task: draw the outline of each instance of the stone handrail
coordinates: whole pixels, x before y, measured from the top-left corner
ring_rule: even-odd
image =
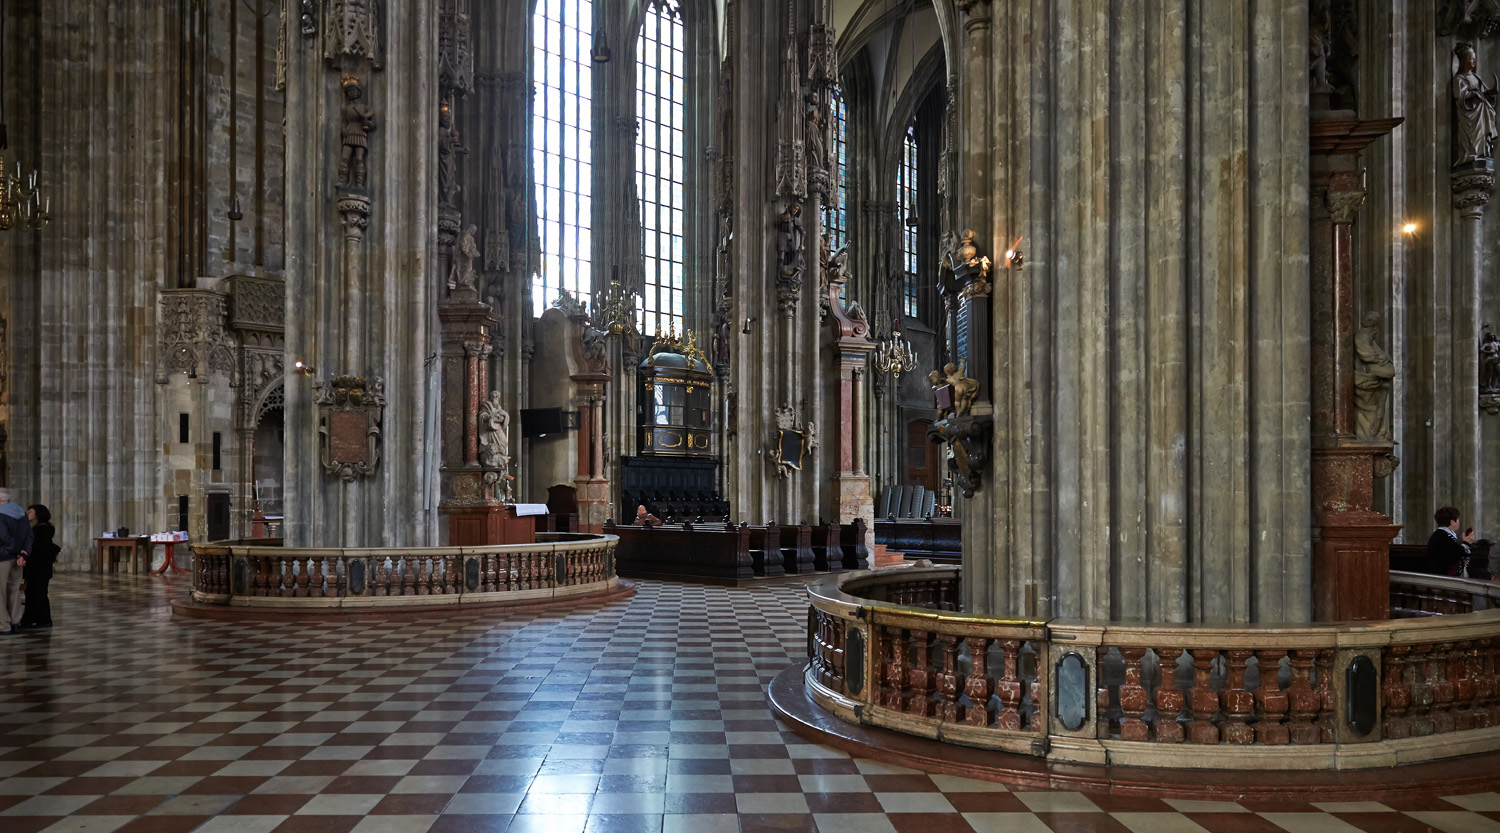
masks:
[[[1373,767],[1468,754],[1500,746],[1500,611],[1486,608],[1500,600],[1500,584],[1393,572],[1392,607],[1416,604],[1419,618],[1300,625],[1178,626],[1075,620],[1000,620],[957,613],[961,577],[958,568],[910,569],[842,576],[833,583],[810,588],[808,691],[821,706],[844,719],[965,745],[1031,754],[1055,760],[1117,765],[1265,769],[1323,769]]]
[[[538,543],[477,547],[387,548],[288,548],[260,538],[194,545],[193,600],[208,604],[315,611],[539,601],[609,591],[619,586],[614,564],[616,536],[569,533],[537,533]]]

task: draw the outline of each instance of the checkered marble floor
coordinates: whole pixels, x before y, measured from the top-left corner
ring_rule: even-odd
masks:
[[[0,833],[67,831],[394,833],[645,831],[656,833],[787,830],[845,833],[976,831],[1002,833],[1247,831],[1500,832],[1500,795],[1492,793],[1391,802],[1217,802],[1105,797],[1058,791],[1012,791],[1001,785],[914,772],[801,741],[772,719],[763,690],[772,676],[804,655],[802,588],[732,589],[642,581],[634,598],[571,611],[308,624],[173,619],[168,597],[189,592],[185,578],[61,576],[52,582],[56,629],[0,639]]]

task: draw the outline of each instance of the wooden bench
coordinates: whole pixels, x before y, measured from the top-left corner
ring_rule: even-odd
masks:
[[[947,518],[929,519],[888,519],[877,520],[875,526],[875,541],[877,545],[884,545],[891,550],[904,553],[907,560],[927,559],[939,564],[960,564],[962,560],[962,521]]]
[[[751,528],[743,525],[721,524],[699,527],[690,524],[643,527],[615,525],[611,520],[602,528],[605,534],[618,536],[620,540],[616,555],[616,571],[623,576],[652,577],[690,577],[732,582],[755,577],[750,544]]]

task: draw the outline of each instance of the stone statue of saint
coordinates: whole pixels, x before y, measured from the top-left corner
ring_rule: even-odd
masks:
[[[1485,325],[1479,349],[1480,368],[1479,377],[1479,390],[1480,394],[1500,395],[1500,338],[1489,325]]]
[[[806,98],[806,154],[809,167],[817,169],[825,169],[825,133],[823,113],[817,92],[810,92]]]
[[[509,444],[508,431],[510,419],[508,412],[502,407],[500,391],[492,391],[489,397],[480,407],[479,413],[481,457],[481,462],[488,467],[506,469],[509,464]]]
[[[1389,443],[1393,442],[1389,403],[1395,370],[1391,357],[1381,345],[1381,337],[1378,325],[1380,318],[1378,313],[1372,312],[1364,314],[1361,326],[1354,336],[1355,358],[1355,397],[1356,439]]]
[[[475,237],[478,228],[471,223],[461,236],[454,253],[448,283],[449,290],[460,289],[475,290],[477,277],[474,261],[480,256]]]
[[[450,205],[454,205],[454,197],[460,189],[457,179],[457,167],[458,157],[468,151],[462,144],[460,135],[453,124],[452,112],[450,103],[444,99],[439,110],[438,149],[439,155],[438,176],[439,184],[438,191],[441,202]]]
[[[1330,28],[1329,11],[1325,8],[1320,16],[1316,13],[1310,14],[1309,29],[1309,72],[1312,92],[1330,92],[1335,89],[1329,80],[1327,65],[1330,54]]]
[[[805,266],[804,243],[804,230],[800,204],[792,203],[778,218],[778,247],[781,275],[788,278],[800,276]]]
[[[1497,92],[1493,87],[1487,87],[1477,72],[1477,57],[1472,45],[1462,41],[1453,50],[1460,66],[1451,83],[1455,109],[1455,140],[1457,144],[1455,165],[1491,158],[1493,144],[1498,134],[1496,114]]]
[[[338,169],[338,180],[340,185],[362,188],[366,187],[366,158],[368,146],[368,134],[375,129],[374,112],[368,105],[362,102],[362,88],[356,75],[345,74],[342,81],[346,101],[341,109],[342,156]]]

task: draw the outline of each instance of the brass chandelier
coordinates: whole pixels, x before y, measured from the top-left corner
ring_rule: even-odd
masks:
[[[8,140],[5,122],[4,99],[5,85],[3,71],[4,64],[3,49],[5,38],[4,26],[5,8],[0,4],[0,230],[9,230],[19,223],[33,230],[41,229],[50,219],[50,197],[44,202],[38,184],[38,175],[35,169],[23,179],[19,162],[15,162],[14,175],[9,174],[9,161],[6,157]]]

